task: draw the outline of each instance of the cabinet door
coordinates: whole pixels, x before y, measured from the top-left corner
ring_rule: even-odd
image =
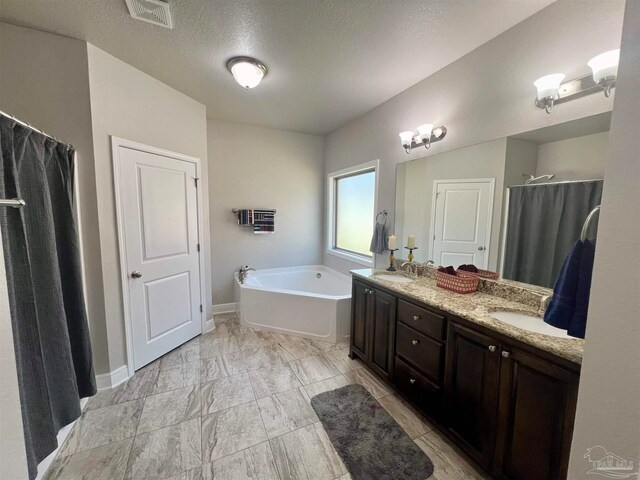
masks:
[[[549,480],[566,478],[577,396],[578,375],[538,358],[517,350],[503,346],[500,381],[499,421],[494,471],[498,478],[525,480],[547,479]]]
[[[367,308],[370,296],[369,293],[370,289],[363,284],[357,282],[353,282],[352,297],[352,312],[351,335],[351,351],[360,357],[364,360],[368,360],[369,356],[367,328]]]
[[[370,322],[371,347],[369,361],[372,368],[381,375],[388,378],[392,378],[394,349],[393,343],[395,335],[396,298],[393,296],[378,290],[374,289],[370,315],[368,315]]]
[[[454,323],[450,323],[445,380],[445,424],[450,431],[459,441],[468,454],[485,467],[489,467],[493,458],[498,397],[498,387],[500,356],[500,347],[494,339],[463,327]]]

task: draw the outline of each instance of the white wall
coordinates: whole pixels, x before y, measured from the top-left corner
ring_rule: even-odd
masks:
[[[552,181],[582,180],[602,179],[604,175],[605,162],[608,152],[609,131],[589,135],[538,145],[538,158],[536,175],[551,174],[557,175]]]
[[[603,95],[594,95],[561,105],[550,115],[534,107],[535,90],[531,83],[540,76],[556,71],[563,71],[569,79],[588,73],[587,61],[595,55],[619,45],[624,3],[619,1],[584,0],[577,9],[575,2],[556,2],[460,59],[371,111],[328,135],[326,147],[326,173],[375,159],[380,159],[379,210],[386,209],[392,214],[395,200],[395,168],[397,163],[424,155],[424,149],[417,149],[407,157],[400,145],[398,132],[409,129],[427,121],[436,125],[443,124],[449,129],[446,139],[431,146],[430,155],[516,134],[611,110],[613,98],[606,99]],[[324,263],[343,272],[358,265],[325,254]],[[387,257],[377,256],[377,262],[381,266]]]
[[[640,328],[640,232],[640,137],[639,133],[640,113],[640,1],[629,0],[626,7],[617,90],[612,120],[609,155],[605,170],[605,180],[594,269],[576,418],[568,478],[577,480],[595,477],[585,472],[592,467],[583,457],[587,448],[599,445],[634,463],[636,473],[640,464]]]
[[[106,322],[96,193],[96,183],[94,163],[87,55],[87,44],[82,41],[7,24],[0,23],[0,109],[73,145],[77,153],[78,193],[82,211],[82,227],[81,234],[84,253],[84,265],[86,281],[86,297],[95,372],[100,374],[109,371],[109,357],[107,345]]]
[[[203,105],[88,43],[87,48],[96,178],[96,187],[104,288],[110,371],[127,363],[116,217],[115,197],[110,136],[115,136],[197,157],[202,160],[202,180],[200,184],[203,189],[204,243],[205,266],[210,264],[209,237],[209,220],[206,118],[206,111]],[[207,292],[211,292],[210,272],[207,268],[205,281]],[[203,305],[211,305],[211,298],[204,298]]]
[[[211,221],[213,304],[233,303],[233,272],[241,265],[249,265],[255,268],[269,268],[322,263],[324,160],[324,137],[209,120],[208,124],[209,176]],[[276,208],[275,235],[255,235],[248,227],[240,227],[231,211],[234,208]]]

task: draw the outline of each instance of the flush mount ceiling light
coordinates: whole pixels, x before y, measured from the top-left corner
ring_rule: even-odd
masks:
[[[619,49],[603,53],[591,59],[587,64],[592,70],[592,74],[581,77],[562,83],[565,75],[560,73],[548,75],[540,78],[533,83],[538,92],[535,104],[539,108],[545,109],[547,113],[551,113],[552,109],[555,104],[563,103],[598,92],[604,92],[605,97],[609,97],[612,89],[616,83],[619,55]]]
[[[434,128],[433,124],[423,124],[417,127],[418,133],[417,137],[413,131],[406,131],[399,133],[402,146],[407,154],[411,153],[411,149],[423,145],[426,149],[430,148],[431,143],[442,140],[445,136],[447,132],[446,127],[442,126],[436,127]]]
[[[265,65],[253,58],[249,57],[233,57],[227,63],[227,68],[232,74],[237,83],[247,89],[253,88],[260,84],[262,80],[267,73],[267,69]]]

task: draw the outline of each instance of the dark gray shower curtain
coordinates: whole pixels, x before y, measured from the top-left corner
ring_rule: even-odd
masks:
[[[81,278],[78,238],[73,211],[73,150],[2,115],[0,119],[0,198],[22,197],[27,205],[20,209],[0,208],[0,226],[2,233],[21,404],[30,479],[36,477],[38,463],[58,447],[56,437],[59,430],[80,416],[80,398],[96,394],[95,380]]]
[[[553,287],[565,258],[574,242],[579,239],[584,220],[593,208],[600,204],[602,194],[603,180],[509,187],[509,205],[504,268],[503,274],[504,278],[547,287]]]

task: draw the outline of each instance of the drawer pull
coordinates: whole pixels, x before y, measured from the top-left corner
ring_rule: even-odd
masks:
[[[420,343],[419,340],[412,340],[412,345],[414,345],[414,346],[419,344]]]
[[[496,350],[496,346],[494,345],[490,345],[489,347],[488,345],[488,350],[491,352],[495,352]]]
[[[413,315],[413,320],[416,321],[420,320],[421,317],[418,315]]]
[[[510,356],[510,352],[508,351],[502,351],[501,353],[502,357],[507,358],[511,357]]]
[[[365,294],[368,294],[369,293],[369,289],[367,288],[365,288],[364,291]]]
[[[373,290],[369,290],[369,295],[373,295],[374,293],[374,291]]]
[[[413,378],[412,378],[409,380],[411,384],[415,384],[416,382],[417,381]]]

